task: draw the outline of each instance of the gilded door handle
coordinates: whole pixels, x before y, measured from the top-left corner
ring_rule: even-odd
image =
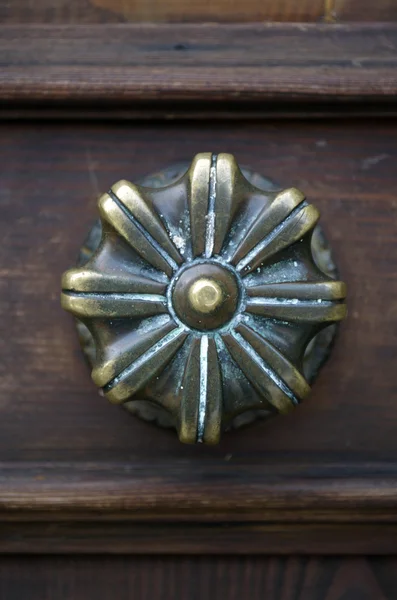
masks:
[[[121,180],[99,199],[100,222],[95,225],[81,254],[79,266],[66,272],[62,281],[62,306],[77,318],[81,342],[92,365],[92,378],[112,403],[123,404],[141,417],[175,427],[182,442],[218,443],[222,430],[257,417],[287,412],[302,401],[310,390],[309,385],[327,355],[337,322],[346,316],[346,284],[336,280],[336,271],[323,235],[317,224],[319,213],[297,188],[281,189],[253,172],[240,169],[232,155],[204,153],[196,156],[189,168],[178,166],[148,178],[140,186]]]

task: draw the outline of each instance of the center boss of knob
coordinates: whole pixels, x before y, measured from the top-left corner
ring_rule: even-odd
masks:
[[[223,266],[212,263],[199,263],[185,269],[176,280],[172,293],[172,302],[175,312],[182,322],[195,329],[202,330],[208,330],[215,329],[224,325],[232,318],[236,311],[238,304],[239,288],[234,274]]]
[[[205,278],[201,278],[194,282],[188,291],[188,298],[190,303],[194,310],[205,314],[210,313],[220,307],[224,300],[224,295],[221,287],[216,281]]]

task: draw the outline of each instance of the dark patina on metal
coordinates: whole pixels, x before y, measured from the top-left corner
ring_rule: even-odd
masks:
[[[320,214],[295,187],[283,190],[269,180],[246,169],[241,171],[232,155],[204,153],[196,156],[191,166],[178,165],[148,177],[139,186],[121,180],[99,199],[100,220],[93,228],[81,252],[78,267],[67,272],[63,278],[62,306],[77,317],[80,340],[92,367],[92,378],[111,402],[123,405],[143,418],[177,429],[181,442],[217,443],[222,430],[262,417],[288,412],[310,392],[309,385],[328,354],[337,323],[346,316],[345,285],[336,279],[336,271],[327,243],[317,223]]]

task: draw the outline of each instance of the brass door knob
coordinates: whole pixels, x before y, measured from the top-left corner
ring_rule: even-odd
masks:
[[[65,272],[62,282],[62,306],[76,317],[81,342],[92,366],[92,378],[111,402],[124,405],[140,416],[177,429],[180,440],[187,443],[217,443],[222,430],[262,417],[286,412],[301,402],[310,390],[309,385],[326,357],[338,322],[346,316],[345,284],[336,280],[336,270],[323,234],[317,225],[319,213],[297,188],[280,189],[270,181],[250,171],[241,170],[232,155],[204,153],[196,156],[189,168],[180,165],[149,177],[138,186],[121,180],[99,199],[100,222],[95,224],[81,253],[78,267]]]

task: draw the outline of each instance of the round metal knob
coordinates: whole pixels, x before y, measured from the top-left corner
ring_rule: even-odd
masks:
[[[78,267],[65,272],[62,283],[62,306],[76,317],[81,343],[91,363],[93,380],[112,403],[123,405],[143,418],[176,428],[181,442],[217,443],[222,430],[262,417],[286,412],[301,402],[310,390],[309,385],[326,357],[338,322],[346,316],[345,285],[336,279],[336,271],[327,243],[317,224],[319,214],[299,190],[292,188],[282,190],[265,178],[246,170],[241,171],[231,154],[198,154],[188,169],[179,166],[149,177],[140,186],[121,180],[99,199],[100,221],[93,228],[81,254]]]

